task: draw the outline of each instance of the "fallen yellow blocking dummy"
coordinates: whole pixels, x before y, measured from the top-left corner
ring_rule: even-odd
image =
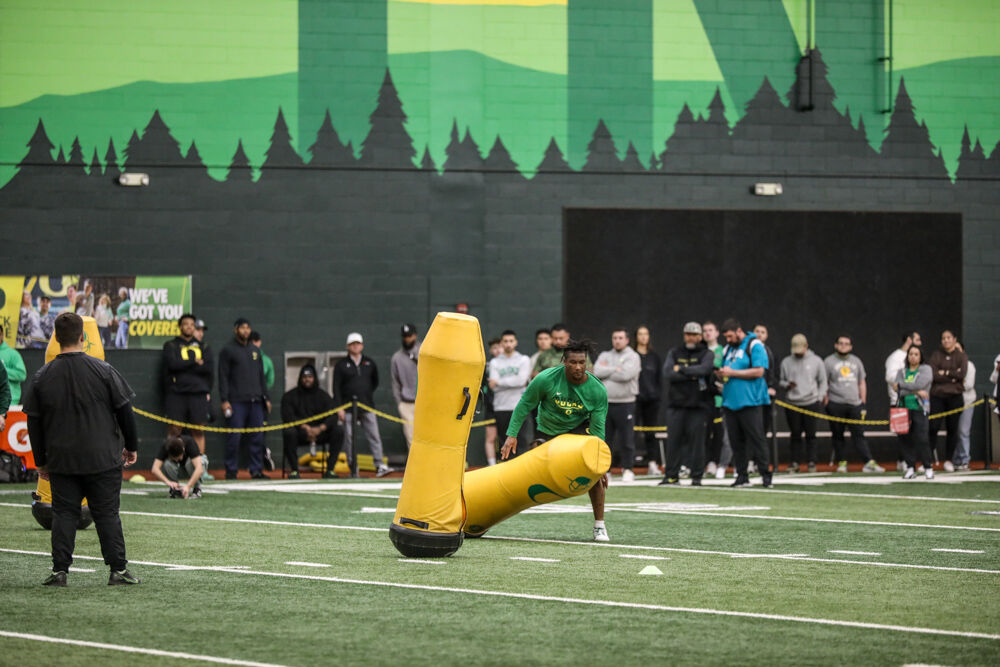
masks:
[[[478,469],[465,475],[464,492],[468,513],[465,530],[466,536],[477,537],[483,535],[489,528],[529,507],[585,494],[610,468],[611,454],[608,445],[595,436],[568,434],[557,437],[516,458],[497,465]]]
[[[414,433],[394,519],[389,537],[401,554],[410,557],[439,557],[452,555],[462,544],[466,513],[462,490],[467,442],[485,365],[485,357],[478,319],[455,313],[438,313],[421,346],[418,364],[418,386],[415,404]]]

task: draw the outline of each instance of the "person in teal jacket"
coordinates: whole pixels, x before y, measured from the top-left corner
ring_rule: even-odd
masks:
[[[19,405],[21,396],[21,384],[26,378],[26,369],[22,358],[19,352],[8,345],[4,338],[5,332],[1,323],[0,326],[0,362],[5,368],[9,385],[10,399],[9,404]]]

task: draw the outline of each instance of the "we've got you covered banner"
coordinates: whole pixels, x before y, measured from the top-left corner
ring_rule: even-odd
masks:
[[[177,320],[183,313],[192,311],[192,276],[108,276],[70,275],[0,276],[0,321],[3,325],[4,339],[11,347],[44,349],[52,335],[56,315],[68,311],[95,318],[104,349],[158,349],[168,340],[179,334]]]

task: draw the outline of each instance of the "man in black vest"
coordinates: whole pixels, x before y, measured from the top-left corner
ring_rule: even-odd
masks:
[[[710,389],[714,367],[714,354],[703,341],[701,324],[689,321],[683,328],[684,344],[669,350],[663,369],[667,386],[667,453],[664,478],[660,485],[679,484],[679,470],[684,453],[690,448],[691,473],[691,486],[700,486],[704,470],[704,448],[705,434],[714,397]]]

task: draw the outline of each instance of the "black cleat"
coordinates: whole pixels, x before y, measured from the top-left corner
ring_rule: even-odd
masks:
[[[261,471],[257,472],[250,477],[255,480],[270,480],[271,478],[267,475],[266,475]]]
[[[228,480],[233,480],[237,479],[238,475],[238,472],[234,471],[227,471],[225,475],[225,479]]]
[[[300,479],[300,475],[299,471],[295,470],[294,470],[289,473],[288,478],[289,479]]]
[[[679,485],[679,478],[667,478],[665,477],[658,485],[668,486],[673,485]]]
[[[338,475],[332,471],[327,471],[323,473],[322,478],[325,479],[339,479]]]
[[[743,488],[751,486],[748,477],[737,477],[735,481],[730,485],[733,488]]]
[[[43,586],[56,587],[67,587],[67,573],[63,571],[53,571],[42,583]]]
[[[769,474],[762,477],[762,486],[768,489],[775,488],[772,480],[772,476]]]
[[[135,577],[126,569],[121,571],[111,571],[108,582],[108,586],[127,585],[137,585],[141,583],[139,579]]]
[[[702,479],[700,478],[692,478],[691,481],[691,486],[702,486]]]

